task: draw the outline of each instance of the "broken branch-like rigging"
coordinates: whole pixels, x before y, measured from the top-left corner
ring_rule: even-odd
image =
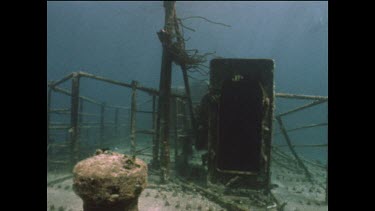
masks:
[[[204,17],[200,16],[191,16],[184,18],[180,18],[180,20],[184,20],[191,19],[195,18],[202,19],[213,24],[221,25],[227,27],[231,27],[231,25],[223,24],[225,23],[215,22],[210,20]]]

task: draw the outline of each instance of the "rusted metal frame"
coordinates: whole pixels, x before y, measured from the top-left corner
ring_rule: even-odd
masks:
[[[325,203],[328,204],[328,165],[327,163],[326,176],[326,181],[325,196]]]
[[[327,159],[326,170],[326,181],[325,196],[325,203],[328,204],[328,161]],[[328,114],[327,116],[327,122],[328,120]],[[328,133],[327,135],[327,140],[328,138]]]
[[[147,113],[152,114],[154,112],[152,111],[148,111],[136,110],[137,113]]]
[[[50,122],[50,126],[70,126],[70,123],[56,122]],[[79,125],[87,126],[90,125],[95,125],[100,126],[101,122],[83,122],[80,124]],[[104,122],[105,127],[107,124],[110,128],[110,125],[114,125],[111,127],[115,127],[115,123],[113,122]]]
[[[196,140],[197,137],[197,127],[196,120],[194,114],[193,103],[191,98],[190,87],[188,77],[187,70],[185,65],[182,65],[181,67],[183,75],[184,82],[187,101],[188,106],[190,115],[190,119],[192,128],[193,136]]]
[[[129,88],[132,88],[132,84],[130,84],[114,80],[105,78],[103,77],[94,75],[89,73],[83,72],[79,72],[81,76],[94,79],[105,82],[121,86]],[[148,88],[140,86],[137,86],[137,89],[145,92],[150,93],[158,94],[158,91],[156,89]]]
[[[296,108],[283,113],[277,115],[276,117],[280,117],[296,112],[313,106],[321,104],[328,101],[328,99],[324,99],[326,100],[320,100],[314,101],[305,105],[301,106]]]
[[[90,129],[95,128],[101,129],[100,128],[100,126],[96,126],[82,125],[84,126],[80,126],[80,128]]]
[[[84,135],[83,129],[85,129],[87,128],[83,127],[82,123],[84,118],[83,111],[83,106],[84,102],[80,97],[79,99],[79,111],[78,113],[79,117],[78,121],[78,125],[80,129],[80,136],[81,140],[83,137],[83,133]],[[87,136],[86,137],[87,139]]]
[[[90,78],[105,82],[117,85],[126,87],[131,88],[132,88],[132,85],[127,83],[120,82],[115,80],[105,78],[100,76],[96,76],[96,75],[85,72],[80,71],[79,73],[81,77],[82,76],[88,78]]]
[[[280,166],[293,172],[296,172],[296,169],[291,167],[292,166],[288,165],[282,163],[278,160],[273,157],[271,158],[272,160],[272,162]]]
[[[295,159],[291,156],[280,150],[279,148],[272,146],[272,149],[274,153],[278,153],[277,154],[285,159],[287,159],[287,160],[295,162]]]
[[[79,109],[79,100],[80,76],[75,73],[74,72],[72,77],[71,94],[71,127],[69,130],[70,134],[71,154],[71,165],[74,166],[74,165],[79,159],[79,142],[78,144],[79,138],[78,115]]]
[[[304,145],[292,145],[292,147],[328,147],[328,144],[309,144],[311,145],[307,144],[302,144]],[[272,145],[275,147],[289,147],[289,145]]]
[[[72,95],[72,93],[65,89],[58,87],[49,85],[54,91],[62,93],[67,95],[70,96]],[[101,103],[90,98],[82,96],[78,97],[86,101],[97,105],[101,105]]]
[[[54,126],[49,126],[49,129],[52,130],[64,130],[72,128],[69,126],[71,125],[58,125]],[[80,128],[90,129],[91,128],[100,128],[100,126],[94,126],[96,125],[92,126],[88,125],[83,125],[81,126],[77,126]]]
[[[50,114],[51,113],[58,112],[69,112],[70,114],[70,108],[64,108],[60,109],[49,109]]]
[[[157,130],[157,122],[158,116],[157,118],[158,113],[156,111],[156,97],[154,94],[152,97],[152,112],[153,110],[152,117],[152,127],[155,132],[153,136],[152,143],[153,143],[152,152],[153,156],[152,161],[151,163],[152,167],[157,167],[159,162],[159,142]]]
[[[49,130],[64,130],[72,128],[69,126],[71,125],[65,125],[59,126],[61,125],[57,126],[49,126]]]
[[[160,179],[161,183],[165,183],[169,181],[170,161],[169,130],[170,106],[171,88],[172,62],[172,58],[164,42],[163,44],[162,57],[161,67],[160,82],[159,91],[158,114],[159,114],[157,123],[158,137],[161,143],[160,166]],[[164,1],[163,5],[165,10],[165,23],[164,30],[168,33],[172,33],[174,29],[173,25],[174,21],[175,5],[175,1]],[[171,43],[171,38],[165,42]]]
[[[60,115],[69,115],[72,113],[69,111],[53,111],[49,112],[52,113]],[[79,112],[79,115],[86,116],[100,116],[96,114],[84,113]]]
[[[179,137],[180,138],[179,143],[182,144],[182,157],[183,163],[187,165],[190,153],[191,147],[191,140],[187,137],[188,125],[188,121],[186,109],[186,102],[185,100],[181,100],[180,115],[177,115],[181,118],[182,126],[180,132]]]
[[[104,141],[104,131],[105,133],[104,119],[106,104],[104,103],[101,104],[100,115],[100,129],[99,133],[100,141],[100,145],[102,148]]]
[[[102,102],[97,101],[91,98],[83,96],[80,96],[79,98],[87,102],[93,103],[93,104],[101,106]],[[54,91],[59,92],[65,94],[69,96],[71,96],[71,94],[68,90],[58,87],[49,85]],[[126,110],[130,109],[128,107],[112,105],[106,105],[107,108],[112,108],[116,109],[117,108]]]
[[[275,96],[281,98],[296,99],[313,100],[328,100],[328,97],[324,96],[320,96],[306,95],[293,94],[285,93],[276,93]]]
[[[274,146],[272,146],[273,152],[274,153],[275,153],[287,160],[291,162],[296,162],[296,160],[291,157],[283,152],[281,150]],[[324,169],[328,168],[327,167],[323,165],[310,161],[301,157],[301,160],[304,161],[304,162],[317,167]]]
[[[91,78],[122,86],[126,87],[131,88],[131,84],[129,84],[113,80],[87,73],[83,72],[79,72],[75,74],[77,74],[83,77]],[[146,92],[150,94],[151,95],[159,95],[159,91],[155,89],[141,86],[138,83],[137,88],[138,90]],[[56,91],[61,92],[65,94],[72,95],[68,92],[70,91],[65,90],[62,88],[56,87],[56,86],[61,83],[51,82],[47,85]],[[79,97],[89,102],[91,102],[95,104],[100,105],[101,103],[92,99],[82,96]],[[171,93],[172,98],[173,97],[182,98],[186,98],[186,96],[178,93]],[[129,109],[128,107],[119,106],[111,105],[107,105],[108,108],[112,108]],[[70,79],[66,75],[66,80]],[[149,102],[152,100],[144,102],[145,103]],[[73,75],[73,73],[72,73],[68,75]],[[64,80],[65,82],[65,77]]]
[[[50,82],[49,85],[54,87],[70,79],[75,75],[77,75],[77,73],[73,72],[69,74],[61,79],[57,81]]]
[[[317,123],[319,124],[314,124],[303,126],[298,127],[286,130],[288,131],[286,132],[290,132],[302,129],[312,128],[315,127],[326,126],[329,124],[327,123]],[[279,133],[275,133],[274,135],[281,134],[280,131]]]
[[[98,117],[101,116],[97,114],[83,113],[79,113],[80,115],[85,116],[94,116]]]
[[[131,107],[130,126],[131,135],[130,133],[131,150],[132,157],[135,158],[136,152],[136,109],[137,111],[136,99],[137,93],[136,93],[138,81],[132,81],[132,86],[131,84],[132,89],[131,100]]]
[[[118,109],[120,109],[127,110],[131,108],[122,106],[115,105],[107,105],[107,108]]]
[[[196,138],[196,131],[197,127],[195,118],[194,113],[193,105],[191,97],[191,94],[188,76],[187,72],[187,68],[185,64],[180,64],[181,70],[182,70],[184,83],[185,89],[185,93],[187,100],[188,106],[189,108],[194,137]],[[174,15],[174,24],[177,41],[178,44],[180,45],[181,49],[185,50],[185,45],[181,31],[177,22],[177,19],[176,10],[173,15]]]
[[[178,134],[179,120],[178,116],[179,110],[179,100],[176,98],[174,98],[175,105],[174,120],[175,118],[174,131],[174,158],[175,162],[177,160],[178,152],[178,148],[177,144]]]
[[[52,89],[50,88],[48,88],[47,105],[47,152],[48,150],[49,143],[50,137],[50,133],[49,129],[50,125],[50,121],[51,105]]]
[[[298,155],[294,149],[290,139],[283,124],[283,122],[280,116],[276,117],[277,120],[281,131],[282,132],[285,139],[293,156],[294,156],[299,166],[304,170],[306,177],[309,181],[311,183],[313,183],[312,176],[308,169],[307,168],[304,164],[302,160],[300,159]]]

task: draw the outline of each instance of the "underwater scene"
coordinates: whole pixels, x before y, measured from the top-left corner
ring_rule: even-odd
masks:
[[[176,210],[209,211],[328,211],[328,1],[92,1],[47,1],[47,211],[172,211]]]

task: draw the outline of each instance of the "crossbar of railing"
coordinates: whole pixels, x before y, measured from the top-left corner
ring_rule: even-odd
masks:
[[[292,145],[292,147],[328,147],[328,144],[302,144],[300,145]],[[288,145],[272,145],[275,147],[288,147]]]
[[[71,114],[70,111],[51,111],[50,113],[65,115],[69,115]],[[79,112],[78,114],[80,115],[87,116],[98,116],[100,115],[88,113]]]
[[[70,111],[70,108],[63,108],[59,109],[51,109],[50,111],[51,113],[56,112],[63,112]]]
[[[137,113],[147,113],[151,114],[155,112],[150,111],[136,110]]]
[[[50,86],[53,90],[67,95],[70,96],[71,96],[71,92],[65,89],[55,86]],[[83,100],[94,104],[102,106],[102,102],[99,102],[91,98],[83,96],[78,97]],[[126,110],[129,109],[128,107],[112,105],[106,105],[106,107],[117,108]]]
[[[71,73],[61,79],[57,81],[52,81],[48,84],[52,86],[56,86],[70,79],[74,76],[74,73]]]
[[[326,100],[317,100],[312,102],[296,108],[283,113],[277,115],[276,117],[280,117],[296,112],[313,106],[321,104],[328,101],[328,99],[324,99]]]
[[[71,96],[71,92],[65,89],[55,86],[50,86],[54,91],[59,92],[65,94],[69,96]],[[78,97],[83,100],[97,105],[101,105],[102,103],[95,100],[94,99],[82,96]]]
[[[127,83],[122,82],[110,79],[84,72],[81,71],[77,73],[81,76],[94,79],[105,82],[129,88],[132,88],[132,85]],[[137,85],[136,89],[147,93],[153,95],[159,95],[159,91],[155,89]],[[171,96],[176,97],[183,98],[187,98],[185,97],[187,96],[176,93],[171,93]]]
[[[312,100],[328,100],[328,97],[326,96],[322,96],[306,95],[295,94],[283,93],[276,93],[275,96],[281,98],[297,99]]]
[[[329,124],[327,123],[319,123],[317,124],[312,124],[298,127],[286,130],[288,131],[286,132],[290,132],[303,129],[311,128],[316,127],[326,126]],[[275,135],[282,134],[279,132],[277,133],[273,134]]]

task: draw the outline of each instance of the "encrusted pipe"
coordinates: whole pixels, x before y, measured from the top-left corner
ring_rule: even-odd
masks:
[[[79,162],[74,168],[73,173],[73,190],[83,201],[83,211],[138,211],[138,197],[147,185],[147,164],[138,158],[134,159],[130,156],[118,153],[107,151],[98,150],[95,156],[91,157]]]

